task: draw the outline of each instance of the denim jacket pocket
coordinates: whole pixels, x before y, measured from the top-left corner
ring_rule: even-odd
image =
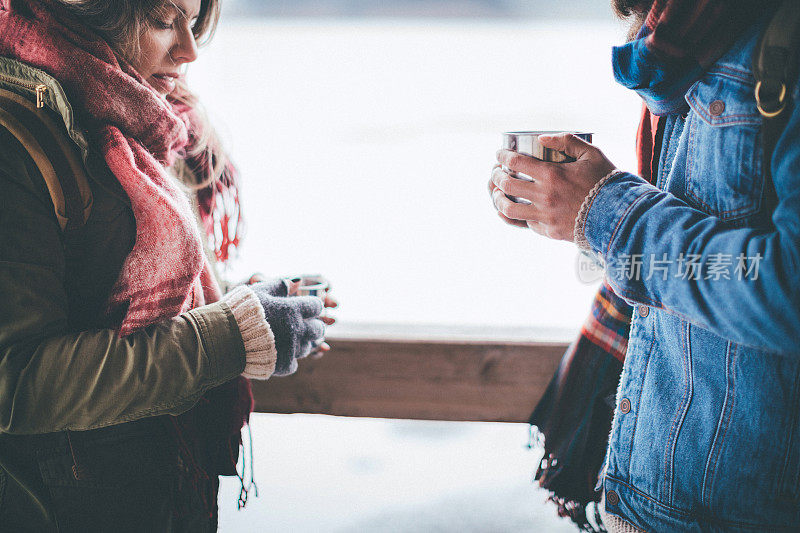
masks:
[[[686,179],[686,200],[700,210],[723,220],[738,220],[757,213],[760,209],[763,192],[761,126],[762,121],[755,104],[753,79],[749,73],[728,68],[724,68],[710,72],[692,86],[686,96],[686,100],[692,110],[688,117],[689,140]]]

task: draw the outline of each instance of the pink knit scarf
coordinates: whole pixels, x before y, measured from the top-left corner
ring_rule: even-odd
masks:
[[[119,326],[119,335],[124,336],[149,324],[175,316],[191,308],[219,299],[220,293],[205,257],[199,232],[187,198],[165,171],[185,149],[189,138],[186,122],[129,66],[119,62],[106,41],[72,20],[59,5],[48,0],[0,0],[0,55],[14,58],[46,72],[61,83],[76,112],[78,122],[85,128],[130,199],[136,222],[136,241],[124,264],[109,301],[108,313],[124,317]]]

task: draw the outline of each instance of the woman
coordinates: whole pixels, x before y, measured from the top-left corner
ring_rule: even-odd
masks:
[[[196,190],[194,207],[217,257],[225,260],[229,245],[235,245],[238,210],[234,175],[211,130],[182,83],[181,67],[197,59],[197,43],[214,33],[220,0],[0,0],[0,114],[8,127],[0,129],[0,402],[0,529],[18,531],[203,531],[216,529],[217,475],[235,475],[241,429],[253,407],[248,381],[295,371],[298,359],[323,343],[322,303],[318,298],[286,297],[290,287],[280,281],[239,286],[222,297],[186,192]],[[71,188],[82,192],[84,220],[63,222],[47,168],[53,170],[67,196]],[[73,186],[79,174],[85,174],[87,187]],[[62,146],[42,161],[46,146]]]

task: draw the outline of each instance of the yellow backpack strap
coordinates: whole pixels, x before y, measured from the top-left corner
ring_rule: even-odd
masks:
[[[0,88],[0,126],[8,130],[21,144],[29,154],[42,176],[49,192],[60,227],[64,232],[78,229],[86,223],[91,212],[92,194],[84,168],[76,146],[67,136],[66,131],[51,118],[46,108],[37,108],[35,104],[15,93]]]

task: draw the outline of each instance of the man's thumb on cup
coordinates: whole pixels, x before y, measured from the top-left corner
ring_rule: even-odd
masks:
[[[539,143],[544,147],[554,149],[563,152],[567,155],[575,159],[581,159],[592,145],[574,135],[567,133],[562,133],[553,135],[540,135],[538,138]]]

